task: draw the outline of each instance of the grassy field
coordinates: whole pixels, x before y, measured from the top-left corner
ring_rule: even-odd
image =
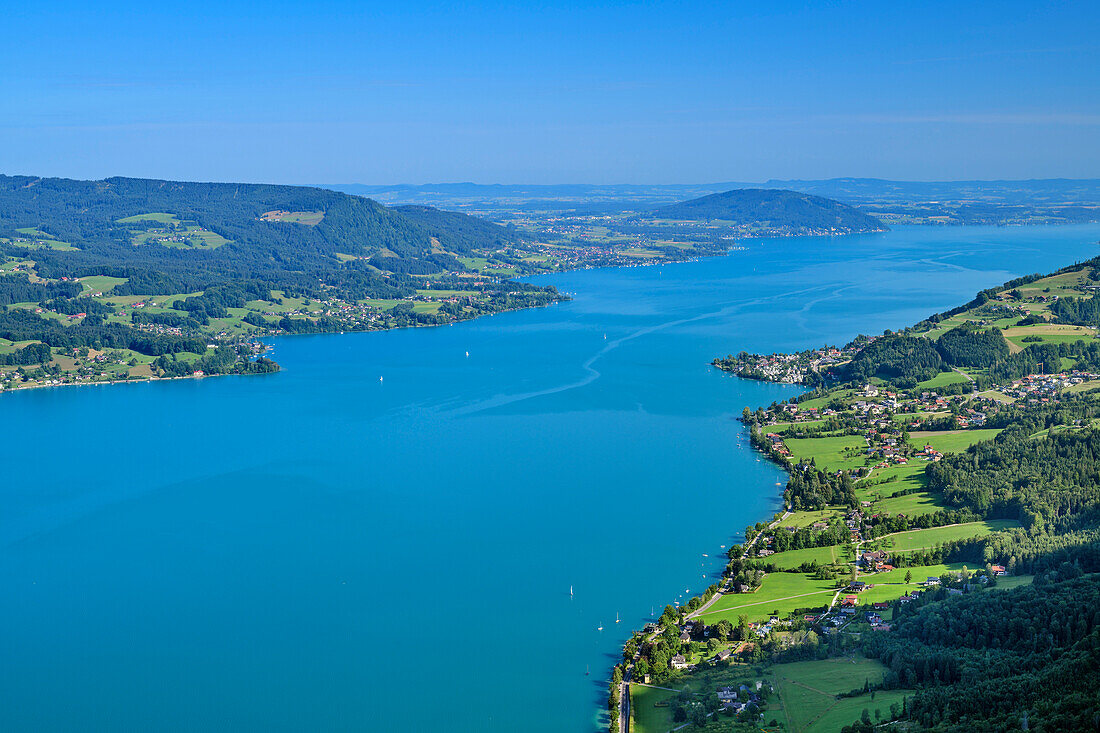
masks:
[[[264,221],[273,221],[301,224],[311,226],[318,224],[324,218],[324,212],[320,211],[273,211],[264,213],[261,217]]]
[[[865,682],[877,683],[882,680],[886,670],[879,662],[860,657],[843,658],[806,662],[798,662],[776,665],[770,669],[768,675],[781,703],[782,720],[786,720],[788,729],[797,733],[819,733],[834,732],[858,719],[865,708],[874,716],[874,709],[880,709],[886,718],[892,703],[900,703],[902,697],[913,692],[902,691],[878,692],[872,701],[870,694],[837,700],[835,696],[862,687]]]
[[[911,690],[878,691],[873,698],[867,695],[839,700],[822,715],[805,728],[799,730],[808,733],[831,733],[855,722],[861,715],[864,709],[869,710],[872,720],[876,719],[875,712],[880,710],[884,720],[889,718],[891,704],[901,706],[903,698],[910,697],[915,693]]]
[[[127,282],[128,278],[124,278],[101,275],[94,275],[81,278],[79,280],[83,285],[86,292],[100,292],[107,293],[117,285]]]
[[[0,354],[11,353],[31,344],[40,342],[35,340],[13,341],[5,339],[0,339]]]
[[[1047,277],[1015,288],[1023,297],[1032,297],[1040,295],[1055,295],[1059,296],[1072,295],[1082,295],[1075,287],[1089,282],[1087,270],[1080,270]]]
[[[1100,380],[1088,380],[1075,385],[1065,388],[1063,392],[1070,393],[1079,393],[1089,391],[1095,389],[1100,388]]]
[[[902,514],[912,517],[933,513],[946,507],[933,495],[925,493],[918,493],[883,499],[874,503],[873,508],[874,512],[881,512],[893,515]]]
[[[964,563],[952,563],[927,566],[919,566],[904,568],[899,568],[881,573],[865,574],[860,577],[865,581],[873,584],[894,583],[904,583],[904,578],[907,572],[912,572],[912,583],[920,583],[931,577],[938,577],[950,571],[958,571],[962,570]],[[861,598],[870,591],[859,594]]]
[[[1015,402],[1015,399],[1008,396],[997,390],[988,390],[978,393],[980,397],[986,397],[1002,403],[1010,403]]]
[[[955,453],[964,451],[972,445],[981,441],[991,439],[999,433],[1001,429],[976,429],[972,430],[934,431],[914,431],[909,434],[909,443],[915,447],[922,449],[927,444],[942,453]]]
[[[768,560],[774,562],[779,568],[797,568],[803,564],[815,561],[820,565],[826,565],[844,559],[841,547],[836,546],[817,547],[786,551],[770,556]]]
[[[866,446],[865,438],[858,435],[846,435],[844,436],[798,439],[790,439],[784,441],[791,452],[797,459],[809,461],[812,457],[818,469],[832,471],[857,468],[866,464],[866,459],[863,452]]]
[[[777,613],[782,617],[800,608],[823,608],[828,604],[836,590],[833,581],[815,580],[808,575],[781,572],[767,574],[761,586],[755,593],[730,594],[722,597],[702,616],[708,625],[725,618],[736,624],[740,615],[744,615],[751,621],[764,620]]]
[[[1034,575],[1020,575],[1018,576],[1004,576],[997,579],[997,589],[1009,589],[1033,583]]]
[[[857,496],[862,500],[866,500],[876,496],[888,496],[902,490],[916,489],[923,490],[926,486],[925,468],[926,464],[919,460],[915,460],[911,463],[905,464],[894,464],[884,468],[876,468],[868,479],[856,483]]]
[[[467,268],[483,273],[488,274],[507,275],[509,276],[517,274],[515,268],[509,267],[495,267],[485,257],[458,257],[457,259]]]
[[[845,399],[851,398],[855,394],[855,390],[841,390],[827,396],[818,398],[810,399],[799,403],[799,408],[803,410],[811,408],[821,408],[836,398]]]
[[[1055,334],[1026,334],[1009,337],[1006,337],[1009,342],[1023,348],[1038,343],[1052,343],[1056,344],[1067,343],[1072,343],[1084,340],[1092,340],[1096,337],[1091,333],[1074,334],[1064,333],[1057,333]],[[1025,341],[1025,336],[1033,340]]]
[[[471,296],[476,296],[480,293],[478,291],[464,290],[448,290],[426,289],[421,289],[416,291],[418,295],[434,298],[445,298]]]
[[[997,531],[1020,526],[1019,522],[1012,520],[990,520],[919,530],[908,531],[886,536],[874,541],[874,543],[895,552],[902,552],[930,548],[945,542],[986,535]]]
[[[152,221],[166,224],[175,222],[177,219],[174,214],[161,212],[151,212],[118,219],[116,223],[136,223]]]
[[[676,697],[677,693],[633,683],[630,688],[632,714],[634,719],[634,730],[638,733],[664,733],[672,727],[670,708],[662,707],[656,707],[654,703],[663,702]]]
[[[968,381],[966,376],[955,371],[941,372],[931,379],[918,383],[917,388],[924,390],[928,390]]]
[[[766,432],[782,433],[792,426],[799,428],[818,428],[824,424],[825,420],[810,420],[802,422],[782,422],[767,426],[765,429]]]
[[[809,526],[818,521],[827,521],[832,517],[836,516],[836,510],[830,509],[825,510],[803,511],[793,512],[791,515],[781,522],[780,526],[794,526],[798,527]]]

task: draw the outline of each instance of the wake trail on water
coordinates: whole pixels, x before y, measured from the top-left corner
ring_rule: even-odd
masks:
[[[808,322],[807,315],[813,307],[823,302],[839,298],[842,293],[856,288],[856,285],[851,285],[833,290],[830,294],[811,300],[807,301],[799,311],[795,312],[792,316],[799,326],[804,330],[810,330]]]
[[[587,386],[599,378],[602,374],[593,366],[597,361],[626,342],[669,328],[735,313],[744,308],[799,295],[827,290],[829,286],[817,286],[767,296],[725,306],[717,310],[685,318],[677,319],[645,327],[610,341],[581,365],[586,374],[582,378],[568,383],[533,391],[515,394],[502,394],[451,411],[450,414],[457,416],[468,415],[535,398],[559,393]]]

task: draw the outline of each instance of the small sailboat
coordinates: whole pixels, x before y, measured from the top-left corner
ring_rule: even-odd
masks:
[[[574,592],[573,587],[571,584],[570,587],[569,593],[571,600],[574,596]]]
[[[589,676],[590,672],[589,671],[589,665],[586,664],[586,669],[585,676]]]
[[[465,354],[466,358],[469,358],[470,354],[469,351],[466,351]]]
[[[380,383],[381,382],[382,382],[384,378],[381,375],[379,378]]]
[[[616,612],[616,617],[615,622],[616,624],[620,623],[620,619],[619,614],[620,613]]]
[[[604,629],[601,622],[601,624],[597,627],[597,631],[602,632]]]

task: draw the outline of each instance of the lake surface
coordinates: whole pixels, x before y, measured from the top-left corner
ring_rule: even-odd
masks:
[[[630,629],[709,584],[723,567],[721,546],[777,508],[781,472],[752,454],[736,417],[742,409],[794,395],[797,388],[739,380],[707,366],[712,357],[738,351],[792,350],[900,327],[969,299],[980,288],[1099,254],[1100,226],[1053,228],[904,228],[884,234],[831,239],[756,240],[725,257],[660,267],[582,271],[538,279],[577,295],[573,302],[440,328],[276,339],[274,355],[285,371],[271,376],[28,391],[0,396],[7,448],[0,487],[0,728],[11,730],[235,730],[594,731],[610,670]]]

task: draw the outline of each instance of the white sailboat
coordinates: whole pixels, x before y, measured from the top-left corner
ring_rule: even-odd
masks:
[[[570,587],[569,593],[571,600],[574,596],[574,592],[573,587],[571,584]]]
[[[617,611],[616,613],[616,617],[615,622],[616,624],[620,623],[619,613]]]
[[[601,622],[601,624],[597,627],[597,631],[602,632],[604,629]]]

